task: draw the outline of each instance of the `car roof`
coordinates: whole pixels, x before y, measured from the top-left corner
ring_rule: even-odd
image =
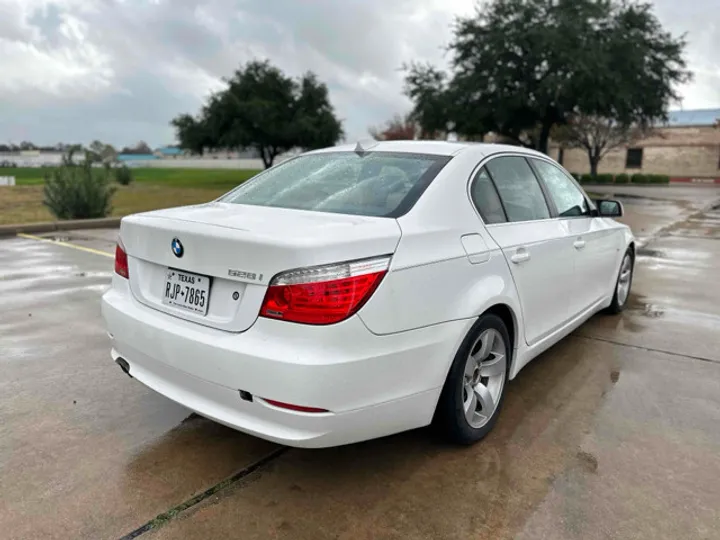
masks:
[[[490,143],[466,142],[459,141],[417,140],[385,141],[363,140],[357,143],[340,145],[310,152],[311,153],[320,153],[357,150],[358,144],[367,151],[372,151],[406,153],[424,154],[446,156],[453,156],[466,152],[473,152],[485,156],[505,152],[511,152],[548,157],[539,152],[519,146]]]

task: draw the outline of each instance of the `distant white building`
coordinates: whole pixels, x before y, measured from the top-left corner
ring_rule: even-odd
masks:
[[[62,159],[65,153],[60,151],[24,150],[26,151],[6,152],[0,152],[0,166],[6,166],[13,165],[19,167],[48,167],[57,166],[62,163]],[[79,152],[74,156],[73,161],[80,161],[84,156],[84,152]]]

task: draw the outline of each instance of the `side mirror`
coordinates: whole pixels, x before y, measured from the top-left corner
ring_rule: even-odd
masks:
[[[614,200],[596,200],[595,203],[597,207],[599,216],[613,218],[618,217],[622,217],[624,213],[623,205],[618,201]]]

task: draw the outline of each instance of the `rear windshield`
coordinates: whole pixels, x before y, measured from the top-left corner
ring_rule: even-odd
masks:
[[[449,160],[448,156],[425,155],[404,153],[370,152],[361,155],[355,152],[333,152],[300,156],[278,165],[260,174],[221,198],[220,202],[370,216],[397,217],[407,212],[416,202],[433,179]]]

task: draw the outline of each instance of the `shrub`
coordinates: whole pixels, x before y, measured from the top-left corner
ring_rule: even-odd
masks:
[[[648,183],[648,180],[647,175],[641,173],[637,173],[632,175],[631,180],[632,183],[643,184]]]
[[[594,179],[592,175],[590,174],[582,174],[580,177],[580,183],[583,184],[589,184],[594,183]]]
[[[575,179],[576,181],[581,182],[582,175],[579,173],[571,173],[571,174]]]
[[[101,169],[93,169],[91,163],[87,162],[80,166],[65,166],[57,168],[45,176],[44,193],[44,203],[58,219],[81,219],[105,217],[110,213],[112,196],[115,190],[109,183],[107,173]]]
[[[117,183],[126,186],[132,183],[134,179],[133,174],[130,168],[125,165],[122,165],[114,170],[115,174],[115,179]]]
[[[622,173],[624,174],[620,174],[615,177],[615,183],[618,184],[626,184],[630,182],[630,176],[627,174]]]
[[[653,175],[647,175],[647,181],[648,183],[659,184],[668,184],[670,180],[669,176],[667,175],[651,174]]]
[[[605,184],[608,183],[613,183],[615,177],[611,174],[597,174],[595,178],[595,183]]]

